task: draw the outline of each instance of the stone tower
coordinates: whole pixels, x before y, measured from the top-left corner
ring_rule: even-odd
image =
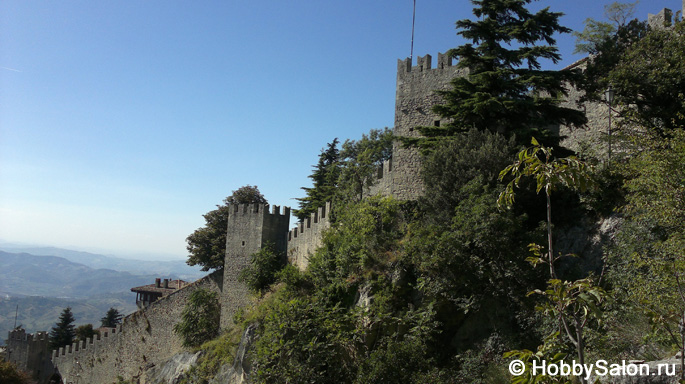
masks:
[[[27,334],[24,329],[18,328],[8,332],[6,361],[16,364],[19,369],[30,374],[32,378],[41,382],[46,382],[48,377],[53,374],[54,368],[51,359],[51,354],[49,348],[49,339],[48,332],[37,332],[33,334]]]
[[[417,58],[417,65],[413,66],[410,58],[398,61],[394,131],[395,136],[416,137],[421,136],[415,127],[420,126],[437,126],[448,123],[432,112],[433,106],[442,102],[441,97],[434,92],[438,90],[445,90],[451,88],[451,79],[466,75],[466,70],[460,69],[452,65],[452,60],[446,54],[438,53],[438,59],[437,68],[431,68],[432,59],[430,55]],[[420,156],[416,148],[404,148],[399,141],[395,141],[393,148],[393,155],[391,165],[386,167],[391,176],[390,194],[397,199],[406,200],[414,200],[423,194],[424,188],[420,173],[421,165]],[[384,180],[388,174],[383,174]]]
[[[241,271],[248,265],[251,255],[261,250],[268,242],[274,245],[276,251],[285,254],[287,250],[287,239],[289,226],[290,208],[284,207],[282,214],[279,206],[273,206],[270,213],[268,204],[255,203],[255,204],[230,205],[228,220],[222,296],[221,301],[222,310],[221,319],[221,328],[227,327],[232,321],[233,316],[239,308],[244,307],[248,302],[248,289],[244,284],[238,281],[238,277]]]

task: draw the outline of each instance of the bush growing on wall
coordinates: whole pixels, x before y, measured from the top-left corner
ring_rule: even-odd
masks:
[[[220,306],[217,293],[204,289],[199,289],[191,294],[181,316],[181,321],[174,326],[174,331],[182,338],[184,347],[196,347],[218,336],[219,332],[220,316]]]

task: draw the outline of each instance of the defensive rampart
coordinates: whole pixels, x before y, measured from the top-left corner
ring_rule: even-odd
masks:
[[[221,304],[222,306],[221,325],[223,329],[230,324],[237,310],[248,304],[249,292],[245,284],[240,281],[240,272],[249,264],[251,255],[259,251],[268,244],[274,247],[275,251],[285,254],[287,250],[287,234],[289,226],[290,208],[284,206],[282,212],[279,206],[272,206],[270,212],[268,204],[246,204],[231,206],[229,210],[225,258],[223,274],[224,287]]]
[[[288,232],[288,241],[287,248],[288,262],[296,266],[302,270],[306,269],[310,256],[322,245],[323,232],[330,227],[330,219],[331,203],[326,201],[325,206],[318,208],[317,212],[312,213],[310,217],[298,223],[296,227]]]
[[[113,383],[119,375],[125,378],[139,378],[144,370],[162,363],[175,354],[183,350],[180,339],[173,331],[174,325],[179,322],[181,313],[190,294],[200,288],[220,293],[222,289],[222,274],[215,272],[154,302],[147,307],[124,318],[122,324],[98,336],[53,351],[52,362],[62,376],[65,383],[84,384]]]
[[[41,383],[45,382],[48,377],[53,373],[53,367],[49,357],[49,341],[47,332],[37,332],[33,334],[27,334],[24,329],[19,328],[8,332],[6,356],[6,360],[15,364],[22,371],[31,373],[33,379]]]

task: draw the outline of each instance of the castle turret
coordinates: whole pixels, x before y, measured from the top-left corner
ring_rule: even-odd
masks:
[[[238,281],[239,274],[249,263],[251,255],[259,251],[267,244],[272,244],[277,252],[285,254],[287,250],[287,241],[290,213],[290,208],[284,206],[282,214],[279,206],[273,206],[270,213],[268,204],[251,204],[231,205],[229,209],[227,232],[222,301],[222,309],[221,322],[222,328],[229,325],[236,311],[248,304],[248,289],[244,284]]]
[[[42,382],[52,373],[53,369],[49,347],[49,338],[47,332],[38,332],[31,334],[27,334],[24,329],[20,328],[8,332],[6,360],[16,365],[21,370],[30,374],[33,379]]]
[[[465,76],[466,71],[453,66],[451,58],[446,54],[438,53],[438,59],[437,68],[432,68],[432,57],[428,55],[417,58],[417,65],[413,66],[410,58],[403,60],[398,60],[394,131],[395,136],[420,137],[419,133],[415,128],[419,126],[438,126],[447,124],[447,120],[442,122],[441,117],[432,112],[432,106],[442,103],[442,98],[434,91],[439,90],[448,90],[451,86],[451,80],[457,77]],[[393,146],[391,193],[393,197],[403,200],[414,200],[423,194],[424,188],[420,173],[421,165],[420,156],[416,148],[404,148],[400,142],[396,141]]]

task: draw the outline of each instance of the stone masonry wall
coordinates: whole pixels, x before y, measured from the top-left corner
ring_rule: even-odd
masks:
[[[414,127],[447,124],[439,116],[432,112],[431,108],[442,101],[441,97],[434,91],[449,89],[453,78],[467,75],[467,71],[453,66],[450,58],[446,54],[438,53],[438,59],[437,68],[431,68],[432,56],[417,57],[417,66],[412,66],[411,59],[398,60],[394,133],[397,136],[416,137],[420,136]],[[417,149],[413,148],[404,148],[400,142],[396,141],[393,146],[393,156],[391,176],[392,196],[401,200],[414,200],[423,194],[424,188],[420,173],[421,165],[421,159]]]
[[[385,161],[382,165],[378,167],[376,175],[376,182],[368,188],[365,192],[365,197],[379,195],[384,196],[388,196],[392,195],[392,158]]]
[[[23,371],[31,374],[32,378],[40,383],[44,382],[53,372],[53,368],[49,354],[49,340],[47,332],[37,332],[33,334],[27,334],[24,329],[17,329],[8,332],[6,360],[10,362],[16,364],[19,369]]]
[[[609,108],[608,104],[603,102],[587,102],[579,104],[580,97],[584,96],[584,92],[572,87],[567,87],[568,96],[559,104],[563,107],[584,111],[588,120],[586,128],[573,128],[566,126],[561,126],[559,130],[559,135],[563,138],[560,144],[584,156],[588,155],[599,158],[603,158],[607,153]],[[579,68],[582,70],[586,69],[588,59],[583,59],[564,69],[570,69]]]
[[[287,248],[288,262],[296,266],[302,270],[306,269],[311,255],[321,246],[323,232],[330,227],[330,217],[331,203],[327,202],[324,207],[319,207],[317,212],[311,214],[311,216],[302,222],[298,223],[297,227],[288,232],[288,241]]]
[[[222,292],[222,272],[215,272],[164,297],[142,309],[124,318],[122,323],[111,331],[87,340],[53,351],[52,362],[62,376],[64,382],[71,382],[75,384],[109,384],[116,381],[117,376],[128,378],[138,378],[144,370],[163,363],[175,354],[183,350],[180,340],[173,330],[174,325],[180,321],[180,316],[190,294],[199,289],[206,289],[218,293]]]
[[[269,204],[247,204],[232,206],[229,213],[226,246],[226,254],[223,279],[224,285],[221,302],[222,311],[221,318],[221,327],[224,328],[231,324],[233,317],[238,310],[248,304],[249,293],[248,289],[239,279],[240,272],[249,264],[250,256],[259,251],[268,243],[273,244],[278,252],[287,253],[287,235],[289,226],[290,208],[284,207],[282,214],[278,206],[273,206],[273,211],[269,212]]]

